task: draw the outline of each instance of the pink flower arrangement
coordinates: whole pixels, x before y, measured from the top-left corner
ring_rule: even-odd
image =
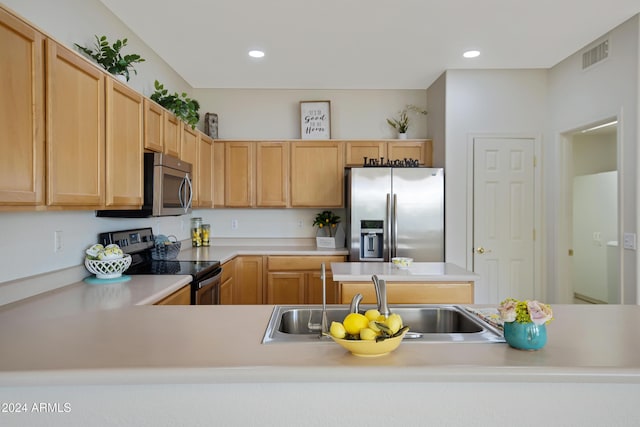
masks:
[[[512,322],[527,323],[532,322],[537,325],[541,325],[550,322],[553,318],[551,306],[534,300],[532,301],[528,300],[520,301],[512,298],[508,298],[502,301],[498,309],[503,322]]]

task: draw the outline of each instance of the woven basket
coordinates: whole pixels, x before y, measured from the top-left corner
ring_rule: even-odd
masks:
[[[129,267],[132,261],[130,254],[125,254],[122,258],[107,260],[92,260],[85,257],[85,266],[89,272],[95,274],[97,279],[108,279],[121,277],[122,273]]]
[[[173,238],[176,241],[173,241],[169,244],[161,243],[154,246],[151,250],[151,255],[153,260],[168,260],[175,259],[179,253],[181,248],[181,242],[179,242],[175,236],[169,236],[169,239]]]

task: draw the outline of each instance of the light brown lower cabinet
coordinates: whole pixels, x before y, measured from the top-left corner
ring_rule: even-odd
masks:
[[[321,263],[325,262],[326,272],[327,303],[332,304],[337,303],[337,283],[333,281],[330,266],[331,262],[344,262],[345,256],[267,256],[266,304],[322,304],[322,288]]]
[[[191,285],[187,285],[182,288],[176,291],[168,296],[157,302],[153,305],[190,305],[191,301]]]
[[[387,299],[389,304],[472,304],[474,301],[474,282],[387,282]],[[363,295],[362,303],[369,304],[376,304],[376,299],[374,286],[372,282],[341,282],[339,285],[339,300],[341,304],[349,304],[354,296],[358,293]]]
[[[229,305],[234,303],[233,296],[234,280],[235,272],[235,259],[225,262],[222,266],[222,272],[220,288],[220,305]]]
[[[235,274],[233,286],[233,304],[263,304],[263,256],[239,256],[235,258],[236,265],[235,268]]]

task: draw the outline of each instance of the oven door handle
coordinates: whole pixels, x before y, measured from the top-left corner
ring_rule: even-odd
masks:
[[[220,271],[212,277],[199,282],[197,282],[197,288],[200,289],[204,288],[210,285],[220,281],[222,274],[222,269],[220,269]]]

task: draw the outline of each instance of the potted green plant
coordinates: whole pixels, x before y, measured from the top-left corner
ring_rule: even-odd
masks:
[[[406,135],[408,130],[410,121],[409,118],[409,113],[412,112],[419,114],[426,115],[427,111],[416,106],[408,104],[405,108],[399,111],[399,117],[395,118],[387,119],[387,123],[395,129],[397,130],[400,139],[406,139]]]
[[[169,94],[168,90],[164,88],[163,84],[156,80],[154,84],[155,89],[154,93],[150,96],[151,99],[172,112],[178,117],[190,125],[194,130],[199,120],[199,110],[200,106],[197,100],[188,97],[186,93],[179,94],[176,92],[172,94]]]
[[[344,231],[340,223],[340,216],[335,215],[332,211],[326,210],[317,214],[315,219],[313,225],[318,227],[316,234],[316,242],[318,247],[333,248],[342,247],[344,246],[345,236]]]
[[[95,50],[74,44],[78,49],[92,58],[107,71],[116,76],[124,76],[128,82],[130,78],[129,70],[132,70],[136,75],[137,73],[134,67],[135,63],[145,62],[144,58],[137,54],[122,55],[121,51],[127,44],[127,38],[122,39],[110,44],[105,36],[99,37],[95,35],[96,42],[94,46]]]

